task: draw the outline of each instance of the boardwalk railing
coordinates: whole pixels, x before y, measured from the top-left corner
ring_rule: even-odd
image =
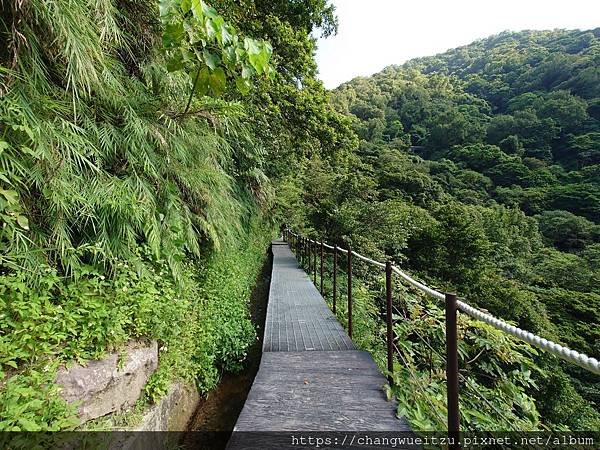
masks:
[[[460,429],[459,402],[458,342],[457,327],[457,313],[460,311],[505,333],[513,336],[566,361],[577,365],[595,374],[600,375],[600,361],[519,328],[478,309],[459,299],[456,294],[439,292],[416,280],[392,264],[389,260],[384,263],[366,257],[354,251],[314,240],[296,233],[287,228],[283,232],[284,239],[296,253],[302,263],[307,264],[309,274],[313,272],[313,282],[317,286],[317,252],[320,256],[320,291],[323,295],[323,279],[324,249],[333,250],[333,289],[332,310],[336,314],[337,291],[338,253],[345,254],[347,259],[347,300],[348,334],[352,339],[352,261],[354,257],[385,271],[386,311],[386,335],[388,380],[392,383],[394,354],[393,335],[392,277],[395,273],[406,283],[432,297],[445,303],[446,365],[447,398],[448,404],[448,432],[456,438]]]

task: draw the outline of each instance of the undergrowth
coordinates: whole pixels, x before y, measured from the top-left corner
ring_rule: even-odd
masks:
[[[553,376],[540,363],[539,353],[534,348],[483,323],[459,314],[459,359],[461,391],[461,422],[463,429],[470,431],[532,431],[548,429],[566,429],[565,426],[543,423],[536,405],[535,396],[540,389],[539,380],[553,383]],[[387,395],[395,397],[398,403],[398,416],[406,418],[415,431],[445,431],[447,416],[445,369],[445,315],[443,306],[425,296],[408,289],[395,280],[394,287],[394,339],[395,351],[393,384],[382,386]],[[376,270],[355,259],[353,270],[353,341],[358,348],[369,351],[382,371],[387,374],[384,275]],[[338,320],[347,329],[347,283],[345,258],[339,257],[337,283],[338,288],[336,306]],[[332,257],[326,254],[324,268],[324,297],[331,308],[333,292],[332,272]],[[574,402],[581,422],[587,426],[594,421],[593,412]]]
[[[238,101],[190,95],[192,82],[186,73],[169,72],[162,49],[158,6],[154,1],[130,2],[67,0],[34,0],[25,2],[7,2],[0,16],[0,39],[8,44],[0,50],[0,430],[60,430],[75,427],[74,407],[64,404],[53,381],[58,365],[95,359],[118,349],[129,339],[157,339],[160,347],[159,367],[145,387],[145,401],[157,402],[175,378],[193,382],[202,393],[214,387],[222,370],[238,370],[255,335],[248,313],[247,301],[271,233],[264,214],[271,207],[270,185],[263,172],[264,151],[248,128],[245,107]]]
[[[129,339],[157,339],[160,351],[159,366],[146,385],[144,394],[146,402],[155,403],[165,394],[173,381],[182,380],[192,383],[204,394],[218,383],[221,370],[234,371],[241,369],[248,348],[257,337],[250,319],[248,301],[257,276],[264,261],[270,233],[269,228],[255,219],[236,245],[223,252],[215,252],[200,264],[184,263],[183,288],[179,287],[164,260],[152,260],[149,254],[139,256],[138,263],[146,265],[147,271],[140,276],[129,262],[117,264],[117,275],[111,279],[94,272],[76,282],[59,278],[54,271],[48,271],[42,288],[30,288],[16,275],[0,277],[0,326],[4,332],[0,337],[4,381],[0,395],[0,430],[19,431],[59,430],[75,426],[74,411],[61,400],[58,387],[53,384],[57,366],[62,363],[100,358],[109,350],[116,350]]]

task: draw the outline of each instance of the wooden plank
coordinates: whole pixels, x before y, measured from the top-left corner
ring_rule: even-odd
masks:
[[[387,401],[381,387],[387,382],[367,352],[355,351],[337,352],[277,352],[265,353],[258,373],[243,410],[236,425],[235,431],[269,430],[273,431],[314,430],[353,430],[404,431],[409,430],[407,423],[395,417],[396,403]],[[350,365],[358,366],[348,371]]]

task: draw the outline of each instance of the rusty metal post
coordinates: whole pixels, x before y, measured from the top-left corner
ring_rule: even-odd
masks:
[[[393,325],[392,284],[392,267],[391,262],[387,259],[385,268],[386,288],[386,304],[387,346],[387,358],[388,380],[391,386],[393,382],[393,362],[394,358],[393,347]]]
[[[338,253],[338,249],[337,244],[334,248],[333,261],[333,298],[332,307],[333,313],[335,316],[336,312],[336,308],[337,288],[337,275]]]
[[[305,238],[306,255],[307,257],[306,265],[308,273],[310,274],[310,264],[311,260],[310,247],[309,243],[308,238]]]
[[[317,282],[317,246],[316,239],[313,244],[313,282],[316,288]]]
[[[321,242],[320,245],[320,292],[322,296],[324,291],[323,281],[324,267],[323,268],[324,249],[323,242]]]
[[[460,427],[459,398],[459,378],[457,340],[458,338],[457,331],[457,298],[456,294],[450,293],[445,293],[445,302],[446,343],[447,355],[446,367],[447,389],[448,417],[448,435],[450,439],[450,443],[454,442],[454,445],[450,445],[449,448],[454,449],[459,449],[458,443]]]
[[[303,258],[303,267],[306,266],[307,256],[307,252],[306,239],[304,236],[302,239],[303,255],[302,260]]]
[[[348,334],[351,339],[353,331],[352,322],[352,251],[350,246],[348,246],[347,272],[348,296],[348,307],[347,311],[348,317]]]

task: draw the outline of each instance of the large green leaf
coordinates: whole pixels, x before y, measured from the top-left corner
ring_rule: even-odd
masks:
[[[16,220],[17,218],[17,222],[21,228],[26,229],[24,230],[29,230],[29,222],[27,217],[22,215],[17,215]]]
[[[168,19],[169,15],[170,15],[174,6],[174,0],[160,0],[159,5],[159,13],[162,20],[164,20]]]
[[[202,1],[200,1],[204,15],[205,15],[210,18],[213,19],[219,16],[217,11],[212,7],[208,5]]]
[[[244,47],[248,54],[250,55],[254,55],[260,53],[261,49],[260,44],[257,40],[246,37],[244,40]]]
[[[18,197],[19,197],[17,192],[13,190],[8,190],[0,189],[0,194],[3,195],[9,204],[18,204]]]
[[[210,76],[208,81],[211,89],[214,95],[218,97],[222,95],[225,89],[226,85],[226,76],[224,71],[222,68],[218,67]]]
[[[205,20],[205,24],[204,25],[206,36],[210,39],[212,39],[216,37],[218,31],[215,25],[215,22],[211,19],[209,18]]]
[[[250,83],[248,80],[241,77],[236,77],[235,82],[236,82],[236,86],[239,92],[245,95],[250,91],[250,87],[251,87]]]
[[[177,22],[175,23],[170,23],[166,25],[163,34],[162,39],[163,45],[167,48],[171,48],[178,45],[181,41],[184,35],[184,27],[182,22]]]
[[[242,67],[242,78],[246,79],[246,80],[250,78],[254,73],[253,67],[246,64],[243,64]]]
[[[204,61],[209,68],[214,71],[220,63],[220,59],[217,55],[213,54],[206,49],[204,49],[203,52],[203,57]]]
[[[194,17],[200,22],[204,21],[204,15],[202,5],[200,0],[191,0],[191,9]]]
[[[193,83],[197,78],[195,89],[195,94],[200,96],[207,95],[210,87],[209,84],[210,73],[208,68],[205,67],[199,71],[201,72],[195,71],[190,72],[190,76]]]
[[[192,0],[181,0],[180,7],[184,14],[190,11],[190,10],[192,6]]]

